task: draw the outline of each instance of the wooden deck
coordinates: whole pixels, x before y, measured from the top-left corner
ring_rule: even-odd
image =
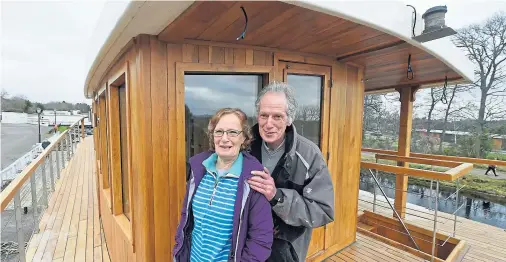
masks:
[[[49,206],[42,217],[39,226],[40,232],[34,235],[29,243],[27,251],[27,261],[110,261],[108,252],[101,226],[98,213],[98,202],[95,184],[95,171],[93,145],[93,137],[88,137],[78,145],[75,156],[71,160],[63,171],[49,202]]]
[[[93,147],[93,137],[88,137],[78,145],[76,154],[61,174],[62,178],[57,182],[56,189],[50,200],[49,206],[41,220],[39,233],[33,236],[28,246],[27,255],[28,261],[110,261],[108,252],[98,215],[98,206],[95,183],[95,171]],[[470,247],[463,261],[506,261],[506,232],[502,229],[459,217],[456,238],[466,240]],[[400,250],[365,235],[358,233],[356,242],[335,255],[330,257],[325,261],[422,261],[424,260],[405,251]],[[433,225],[431,221],[407,214],[407,222],[431,230]],[[447,231],[453,231],[453,222],[444,220],[439,225],[440,229]],[[372,211],[372,205],[359,201],[359,210],[367,209]],[[430,213],[427,209],[411,205],[407,207]],[[391,211],[384,209],[380,209],[384,215],[391,216]],[[449,215],[439,213],[449,218]]]
[[[469,249],[465,255],[463,261],[467,262],[476,261],[486,262],[491,261],[497,262],[506,261],[506,230],[460,217],[458,217],[456,238],[467,241]],[[357,232],[357,241],[349,247],[329,258],[327,261],[424,261],[422,259],[402,250],[395,249],[390,246],[372,238]],[[432,231],[434,222],[420,217],[430,218],[428,214],[434,212],[425,208],[409,204],[406,219],[407,223],[426,228]],[[438,233],[442,233],[447,235],[453,233],[453,221],[443,219],[439,219],[438,228]],[[368,210],[372,211],[372,205],[359,200],[359,210]],[[377,208],[377,212],[390,217],[392,216],[392,210],[383,208]],[[449,218],[454,218],[446,213],[439,212],[438,216]],[[360,199],[365,199],[361,193]],[[409,213],[413,213],[418,216],[409,215]],[[422,212],[429,213],[424,216]],[[372,201],[371,197],[368,201]]]

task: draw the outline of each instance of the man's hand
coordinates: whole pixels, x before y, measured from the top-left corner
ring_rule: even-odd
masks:
[[[248,180],[249,185],[255,190],[260,193],[261,193],[266,197],[268,201],[272,200],[276,193],[276,187],[274,181],[270,175],[268,169],[264,167],[264,171],[253,171],[251,172],[254,176]]]

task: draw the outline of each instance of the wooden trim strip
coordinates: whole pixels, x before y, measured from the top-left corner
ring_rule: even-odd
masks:
[[[441,155],[437,155],[417,153],[412,153],[411,151],[410,156],[411,157],[429,159],[441,160],[448,161],[452,161],[461,163],[484,164],[488,165],[505,166],[506,168],[506,161],[496,160],[483,159],[467,157],[449,156]],[[367,152],[392,155],[396,155],[400,154],[396,151],[370,148],[362,148],[361,151],[363,152]]]
[[[376,159],[380,159],[397,161],[401,162],[416,163],[430,165],[447,167],[454,168],[458,166],[463,163],[451,161],[438,160],[426,158],[405,157],[401,156],[393,155],[379,154],[375,154]]]
[[[376,169],[382,171],[393,173],[397,175],[406,175],[414,177],[447,181],[453,181],[453,175],[434,171],[423,170],[397,166],[388,165],[375,163],[361,161],[361,167],[363,168]]]

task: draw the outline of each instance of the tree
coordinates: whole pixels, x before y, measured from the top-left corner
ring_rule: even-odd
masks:
[[[435,107],[441,99],[441,93],[438,88],[432,87],[434,88],[430,88],[429,108],[427,116],[427,120],[426,129],[427,135],[430,136],[430,133],[432,129],[432,119]]]
[[[79,109],[81,113],[88,113],[90,110],[90,106],[88,104],[84,103],[77,103],[75,106],[75,107],[78,111]]]
[[[8,98],[9,94],[5,89],[2,89],[1,92],[1,96],[2,102],[3,100]]]
[[[454,116],[458,115],[470,108],[470,105],[468,104],[461,106],[457,105],[454,109],[452,107],[456,94],[469,91],[470,87],[462,85],[455,84],[454,88],[450,88],[445,90],[444,89],[442,94],[446,101],[446,105],[443,110],[444,118],[443,123],[442,132],[439,145],[439,153],[443,155],[443,142],[446,134],[447,128],[448,118]],[[448,92],[450,94],[448,99],[447,95]]]
[[[459,31],[454,41],[457,46],[464,49],[467,53],[469,59],[475,63],[477,67],[475,74],[478,80],[472,84],[480,90],[480,96],[478,115],[478,127],[476,131],[478,133],[475,145],[477,148],[473,151],[478,154],[484,150],[480,150],[480,138],[486,127],[486,121],[499,117],[503,117],[506,112],[505,106],[499,106],[506,94],[506,87],[503,83],[506,76],[503,69],[503,65],[506,60],[506,15],[503,13],[498,13],[481,25],[472,25]],[[476,157],[482,157],[482,155],[476,155]]]
[[[30,109],[32,106],[32,105],[31,101],[27,100],[25,100],[25,102],[23,110],[24,113],[28,113]]]

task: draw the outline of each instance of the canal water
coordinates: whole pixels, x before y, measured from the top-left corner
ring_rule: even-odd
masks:
[[[498,203],[459,193],[459,206],[466,204],[462,208],[457,211],[456,215],[475,221],[505,229],[506,229],[506,205]],[[430,188],[416,185],[408,184],[407,202],[412,204],[429,208],[434,208],[434,203],[435,195],[430,199]],[[453,214],[456,208],[455,201],[455,189],[450,191],[440,189],[438,205],[438,210],[443,212]],[[379,175],[378,179],[387,197],[394,199],[395,194],[395,180],[391,177]],[[361,174],[360,181],[360,189],[374,194],[374,186],[375,182],[371,176],[367,174]],[[381,191],[377,188],[377,194],[381,196]],[[435,182],[434,187],[433,194],[435,194]]]

